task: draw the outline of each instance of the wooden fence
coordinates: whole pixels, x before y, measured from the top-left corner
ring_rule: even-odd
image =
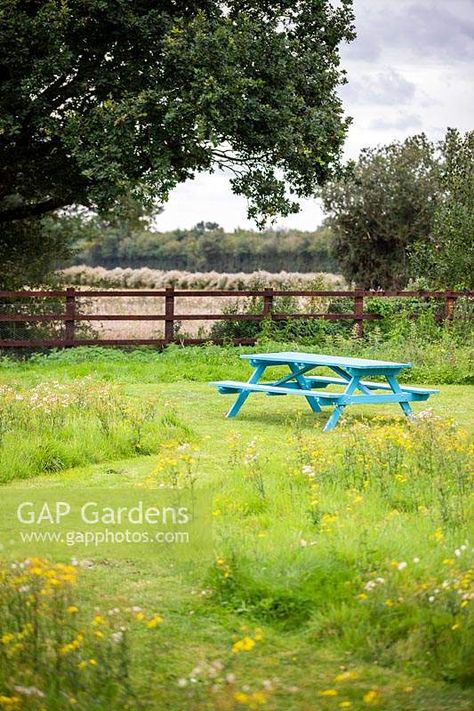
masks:
[[[203,320],[250,321],[308,319],[321,319],[335,321],[350,321],[355,323],[357,335],[363,337],[365,321],[383,318],[378,314],[364,312],[364,299],[371,297],[383,298],[406,297],[440,301],[443,307],[437,318],[453,320],[455,303],[458,298],[473,298],[474,292],[452,291],[342,291],[276,290],[272,289],[235,291],[223,290],[180,290],[169,287],[163,290],[77,290],[73,287],[62,290],[0,291],[0,309],[3,299],[11,310],[17,300],[36,300],[53,299],[57,302],[63,300],[65,307],[63,313],[0,313],[0,323],[52,322],[64,322],[64,337],[22,338],[0,338],[0,348],[30,348],[71,347],[85,345],[99,345],[118,346],[145,345],[164,346],[171,343],[198,344],[207,342],[222,343],[222,339],[198,338],[182,338],[175,335],[175,322]],[[77,333],[77,324],[95,321],[149,321],[164,322],[164,338],[105,339],[84,337]],[[248,297],[260,297],[262,301],[262,313],[220,313],[188,314],[176,313],[176,298],[189,296],[202,298],[227,297],[237,298]],[[155,314],[83,314],[78,310],[78,299],[113,298],[119,296],[164,299],[164,312]],[[278,296],[343,298],[352,300],[353,308],[346,313],[277,313],[274,307],[274,298]],[[237,344],[255,344],[254,338],[240,338],[232,341]]]

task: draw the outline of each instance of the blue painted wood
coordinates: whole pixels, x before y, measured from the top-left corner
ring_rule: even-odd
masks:
[[[236,400],[226,415],[227,418],[231,418],[236,416],[244,403],[248,397],[250,391],[246,391],[241,389],[239,394]],[[263,364],[258,364],[253,373],[250,377],[248,382],[249,384],[257,382],[267,367]]]
[[[352,376],[339,366],[332,366],[331,368],[334,372],[342,377],[342,383],[350,382]],[[369,393],[369,389],[359,380],[358,387],[362,392]]]
[[[299,365],[292,363],[288,363],[289,367],[294,377],[297,384],[304,390],[311,392],[311,386],[301,372],[301,370],[305,370],[304,368],[302,369]],[[318,402],[315,398],[307,396],[306,399],[311,408],[314,412],[321,412],[321,408]]]
[[[258,392],[271,394],[285,395],[289,394],[302,396],[316,400],[323,400],[328,402],[321,404],[331,404],[343,397],[343,393],[333,393],[314,391],[308,391],[301,388],[292,388],[284,386],[277,386],[270,383],[256,383],[233,381],[214,381],[209,384],[228,390],[233,390],[233,392],[240,392],[247,395],[251,392]]]
[[[349,395],[351,396],[342,395],[340,400],[341,404],[378,404],[401,403],[405,402],[427,400],[430,394],[419,394],[400,391],[400,393],[383,394],[357,395]]]
[[[386,377],[388,382],[392,389],[394,393],[400,395],[401,391],[401,388],[393,374],[387,374]],[[410,406],[408,402],[403,401],[400,399],[399,403],[401,408],[406,416],[411,420],[414,416]]]
[[[328,376],[309,376],[305,379],[310,382],[312,387],[324,388],[330,385],[344,385],[348,381],[341,378],[335,378]],[[375,390],[388,390],[393,392],[391,386],[387,383],[360,380],[360,385],[362,385],[370,391]],[[405,392],[409,392],[427,394],[435,394],[440,392],[439,389],[413,387],[402,384],[400,387]]]
[[[346,370],[351,367],[363,370],[372,368],[397,369],[410,368],[412,363],[398,363],[394,362],[355,358],[340,356],[333,356],[321,354],[294,352],[281,352],[277,353],[249,354],[242,354],[241,358],[249,360],[253,363],[267,362],[270,365],[280,364],[284,365],[290,362],[306,365],[315,365],[340,366]]]
[[[287,375],[275,381],[274,385],[282,385],[296,378],[296,375],[303,375],[315,367],[312,365],[303,366],[299,364],[288,364],[290,368],[291,372]]]
[[[336,425],[345,408],[346,402],[339,401],[334,410],[332,414],[326,424],[323,431],[331,431]],[[349,383],[346,388],[343,394],[343,398],[349,399],[352,394],[357,388],[359,384],[359,379],[356,375]]]
[[[410,363],[399,363],[294,352],[243,355],[241,357],[250,361],[255,370],[246,383],[238,381],[220,381],[211,383],[223,394],[238,394],[226,417],[235,417],[251,392],[260,392],[270,396],[281,396],[291,394],[303,396],[314,412],[320,412],[322,407],[334,405],[334,409],[323,430],[330,431],[335,427],[347,405],[362,404],[398,403],[408,417],[413,417],[409,402],[414,401],[426,400],[430,395],[440,391],[433,389],[400,386],[397,380],[397,375],[402,369],[411,367]],[[277,365],[288,366],[290,373],[273,382],[261,382],[260,378],[268,367]],[[307,372],[319,366],[328,368],[341,377],[307,376]],[[344,392],[322,392],[318,387],[323,389],[330,385],[346,385]],[[386,378],[387,383],[362,380],[363,375],[379,375]]]

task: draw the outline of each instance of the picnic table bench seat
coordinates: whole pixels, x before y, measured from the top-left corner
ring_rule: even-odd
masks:
[[[337,401],[344,402],[344,392],[330,392],[312,391],[318,385],[323,388],[333,384],[342,384],[347,385],[347,381],[334,378],[320,378],[316,376],[308,379],[311,386],[311,393],[303,389],[296,383],[288,383],[284,386],[278,386],[270,382],[266,383],[262,382],[254,384],[238,381],[214,381],[209,384],[216,386],[220,394],[235,394],[242,391],[257,392],[262,392],[270,396],[299,395],[325,400],[330,404]],[[400,390],[408,396],[401,401],[418,400],[426,400],[432,394],[439,392],[439,390],[408,387],[402,385]],[[372,390],[382,390],[392,392],[390,386],[386,384],[360,380],[360,384]],[[398,397],[382,396],[385,400],[378,400],[375,402],[399,402]],[[351,395],[351,402],[360,397]]]
[[[330,385],[347,385],[347,380],[343,380],[342,378],[336,378],[321,376],[309,376],[305,379],[309,381],[312,387],[319,387],[324,388]],[[404,392],[408,392],[425,396],[419,399],[427,399],[432,394],[439,393],[438,389],[414,387],[403,384],[400,384],[400,387]],[[371,390],[387,390],[391,391],[391,386],[387,383],[373,382],[375,381],[360,380],[360,385],[361,385]]]
[[[402,369],[411,367],[411,364],[315,354],[286,352],[280,353],[241,355],[254,367],[254,371],[247,382],[231,380],[215,381],[210,384],[216,387],[221,394],[236,394],[237,398],[226,417],[235,417],[250,393],[262,393],[268,396],[298,395],[305,397],[313,412],[320,412],[322,407],[334,405],[334,410],[325,427],[325,432],[333,429],[346,406],[352,404],[373,404],[398,403],[407,417],[413,417],[409,403],[413,401],[423,401],[439,391],[432,388],[423,388],[400,385],[396,377]],[[269,382],[262,382],[261,378],[266,367],[287,366],[290,372],[279,379]],[[316,367],[328,368],[340,377],[306,375]],[[378,382],[362,379],[362,376],[384,376],[387,382]],[[330,386],[344,386],[344,390],[340,392],[323,390]]]

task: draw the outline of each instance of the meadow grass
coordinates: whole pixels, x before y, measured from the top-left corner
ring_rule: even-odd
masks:
[[[298,398],[251,397],[235,421],[222,417],[230,402],[199,380],[248,376],[248,366],[239,361],[236,349],[171,349],[165,353],[79,350],[18,363],[5,360],[0,375],[4,397],[4,433],[14,441],[49,442],[65,449],[64,459],[54,468],[37,459],[35,467],[19,469],[12,443],[3,452],[4,480],[23,476],[31,487],[119,486],[125,476],[129,486],[190,486],[212,495],[213,548],[191,562],[102,558],[57,562],[33,559],[18,569],[4,562],[0,574],[0,708],[51,709],[224,709],[266,708],[278,710],[389,709],[463,710],[471,708],[474,657],[473,447],[472,385],[444,385],[416,424],[409,425],[394,406],[353,408],[344,426],[327,435],[320,431],[328,412],[315,416]],[[72,436],[83,443],[83,460],[68,462],[66,454],[74,449]],[[32,399],[41,401],[35,421],[27,419]],[[426,403],[416,403],[415,411],[426,410]],[[60,436],[52,439],[53,426],[59,427]],[[93,441],[102,455],[93,457]],[[146,417],[138,437],[135,427]]]
[[[320,342],[303,344],[293,341],[286,342],[263,339],[257,346],[247,347],[205,345],[196,347],[169,346],[163,351],[150,348],[114,349],[102,347],[80,347],[68,350],[54,350],[46,354],[37,353],[28,358],[14,358],[6,356],[0,359],[0,382],[8,383],[13,379],[29,384],[40,383],[45,379],[70,379],[92,375],[97,380],[125,383],[166,383],[182,381],[203,382],[219,379],[247,379],[249,374],[249,364],[239,358],[241,354],[253,352],[305,351],[412,363],[412,368],[400,373],[400,381],[423,384],[474,384],[474,343],[472,335],[455,339],[448,328],[442,332],[442,337],[430,341],[415,334],[413,338],[400,337],[387,341],[375,334],[365,339],[342,336],[325,336]]]

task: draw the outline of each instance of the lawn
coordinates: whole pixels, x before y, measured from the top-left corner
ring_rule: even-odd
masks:
[[[265,708],[279,710],[388,709],[465,710],[472,708],[474,618],[473,559],[473,385],[445,384],[416,425],[408,425],[395,406],[353,408],[343,427],[325,435],[321,430],[328,413],[315,416],[299,398],[250,397],[236,420],[223,418],[232,398],[220,396],[204,382],[215,377],[242,377],[247,372],[234,349],[172,350],[165,356],[102,354],[92,351],[17,363],[4,361],[0,376],[4,404],[0,472],[5,495],[19,483],[36,490],[60,487],[67,491],[88,486],[123,488],[126,496],[143,486],[194,487],[197,496],[211,496],[208,524],[212,542],[193,560],[81,555],[71,568],[42,560],[27,564],[20,573],[5,566],[1,580],[0,708],[157,709],[179,710]],[[417,413],[427,408],[423,402],[414,406]],[[35,603],[42,622],[36,627]]]

